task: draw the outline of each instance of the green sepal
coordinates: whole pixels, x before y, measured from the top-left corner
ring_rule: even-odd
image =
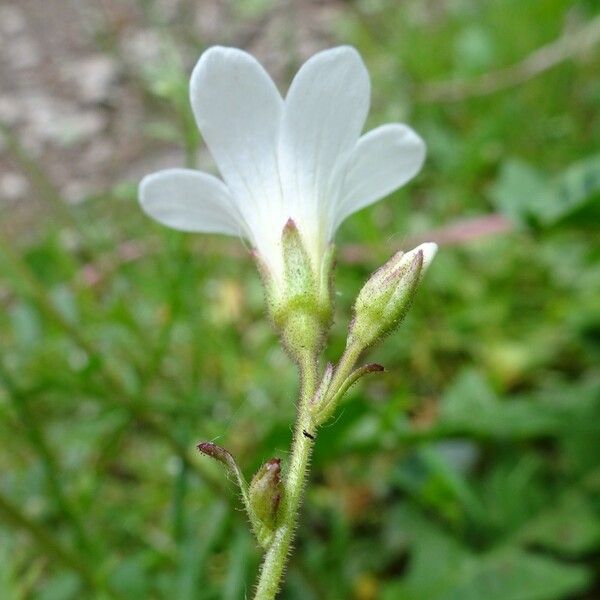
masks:
[[[249,487],[249,502],[252,513],[260,523],[268,529],[273,529],[275,525],[279,506],[281,501],[283,489],[281,481],[281,460],[278,458],[273,458],[262,465],[253,477]]]
[[[314,355],[321,350],[327,333],[331,325],[333,310],[331,297],[332,275],[335,254],[333,245],[328,246],[319,265],[314,265],[298,228],[293,220],[289,219],[283,229],[281,241],[283,269],[283,274],[276,278],[260,256],[255,256],[266,290],[266,297],[270,316],[275,327],[279,333],[286,349],[296,361],[304,359],[307,354]]]
[[[284,270],[285,292],[285,302],[289,309],[302,310],[309,312],[313,309],[317,289],[316,280],[308,253],[302,241],[299,230],[292,219],[288,219],[282,234],[282,246]]]

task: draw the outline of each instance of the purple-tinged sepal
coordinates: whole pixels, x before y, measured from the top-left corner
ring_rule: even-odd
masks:
[[[255,516],[260,520],[262,524],[271,529],[274,527],[282,495],[281,468],[281,460],[278,458],[272,458],[261,466],[254,476],[250,484],[249,491],[250,505]]]
[[[267,548],[271,543],[277,524],[279,509],[284,492],[281,477],[281,459],[273,458],[262,465],[254,476],[249,486],[248,501],[248,510],[254,531],[261,546]]]

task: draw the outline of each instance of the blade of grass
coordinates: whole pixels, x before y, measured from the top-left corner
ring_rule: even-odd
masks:
[[[48,557],[54,558],[79,576],[86,588],[93,592],[103,593],[116,600],[125,600],[125,597],[115,590],[103,578],[98,576],[79,555],[66,548],[51,535],[45,527],[29,517],[0,493],[0,515],[6,522],[14,527],[27,531],[46,552]]]
[[[230,547],[230,555],[226,579],[224,583],[223,594],[223,600],[236,600],[247,596],[246,582],[251,554],[251,547],[252,541],[245,529],[238,528],[237,533]]]
[[[57,460],[50,448],[30,409],[27,398],[16,385],[0,359],[0,380],[3,384],[8,396],[26,431],[31,444],[42,463],[49,491],[57,507],[74,532],[80,549],[88,556],[94,559],[97,558],[98,547],[92,541],[86,531],[79,513],[64,493],[59,476],[60,468]]]
[[[178,467],[178,471],[173,484],[173,537],[176,543],[181,543],[184,537],[186,529],[185,500],[187,494],[188,488],[189,466],[184,462],[180,461]]]
[[[0,122],[0,132],[3,137],[8,151],[15,161],[28,176],[42,199],[46,201],[51,205],[53,210],[67,223],[71,225],[77,225],[68,206],[63,200],[58,190],[47,173],[43,170],[35,159],[27,152],[9,126]]]
[[[175,584],[175,589],[174,597],[180,600],[195,600],[198,596],[198,587],[201,581],[206,581],[205,572],[207,561],[215,545],[226,536],[231,514],[224,503],[219,500],[212,505],[202,514],[203,529],[200,534],[194,531],[188,533],[184,542],[180,547],[180,554],[178,574]]]
[[[169,444],[180,459],[197,471],[212,490],[220,495],[225,495],[225,489],[221,481],[203,467],[203,463],[191,461],[188,452],[192,453],[192,448],[188,449],[167,426],[146,410],[143,396],[132,393],[120,378],[108,365],[101,354],[76,325],[69,321],[54,305],[37,278],[26,263],[4,239],[0,239],[0,257],[4,257],[10,269],[16,275],[13,279],[24,295],[30,298],[49,321],[59,326],[77,346],[89,356],[97,358],[99,371],[110,392],[103,398],[110,406],[127,410],[135,420]]]

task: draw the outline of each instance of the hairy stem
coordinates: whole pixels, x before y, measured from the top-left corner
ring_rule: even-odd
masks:
[[[301,385],[296,422],[292,446],[292,452],[285,483],[285,489],[276,530],[263,562],[256,591],[255,600],[272,600],[277,594],[293,538],[311,453],[316,433],[312,428],[312,422],[310,414],[310,402],[317,388],[316,358],[308,356],[300,363]]]
[[[361,353],[362,349],[358,344],[349,344],[346,348],[335,370],[331,381],[328,388],[327,396],[327,400],[331,400],[342,388],[350,376]]]

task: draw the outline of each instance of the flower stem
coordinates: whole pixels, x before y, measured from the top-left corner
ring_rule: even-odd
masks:
[[[346,348],[335,370],[331,381],[329,385],[329,400],[338,393],[351,373],[361,353],[362,349],[358,344],[349,344]]]
[[[285,492],[283,496],[277,528],[263,562],[256,591],[255,600],[272,600],[278,592],[297,521],[303,488],[315,435],[310,414],[310,402],[317,388],[316,358],[308,354],[300,363],[301,384],[296,423],[292,445],[292,452],[285,483]]]

